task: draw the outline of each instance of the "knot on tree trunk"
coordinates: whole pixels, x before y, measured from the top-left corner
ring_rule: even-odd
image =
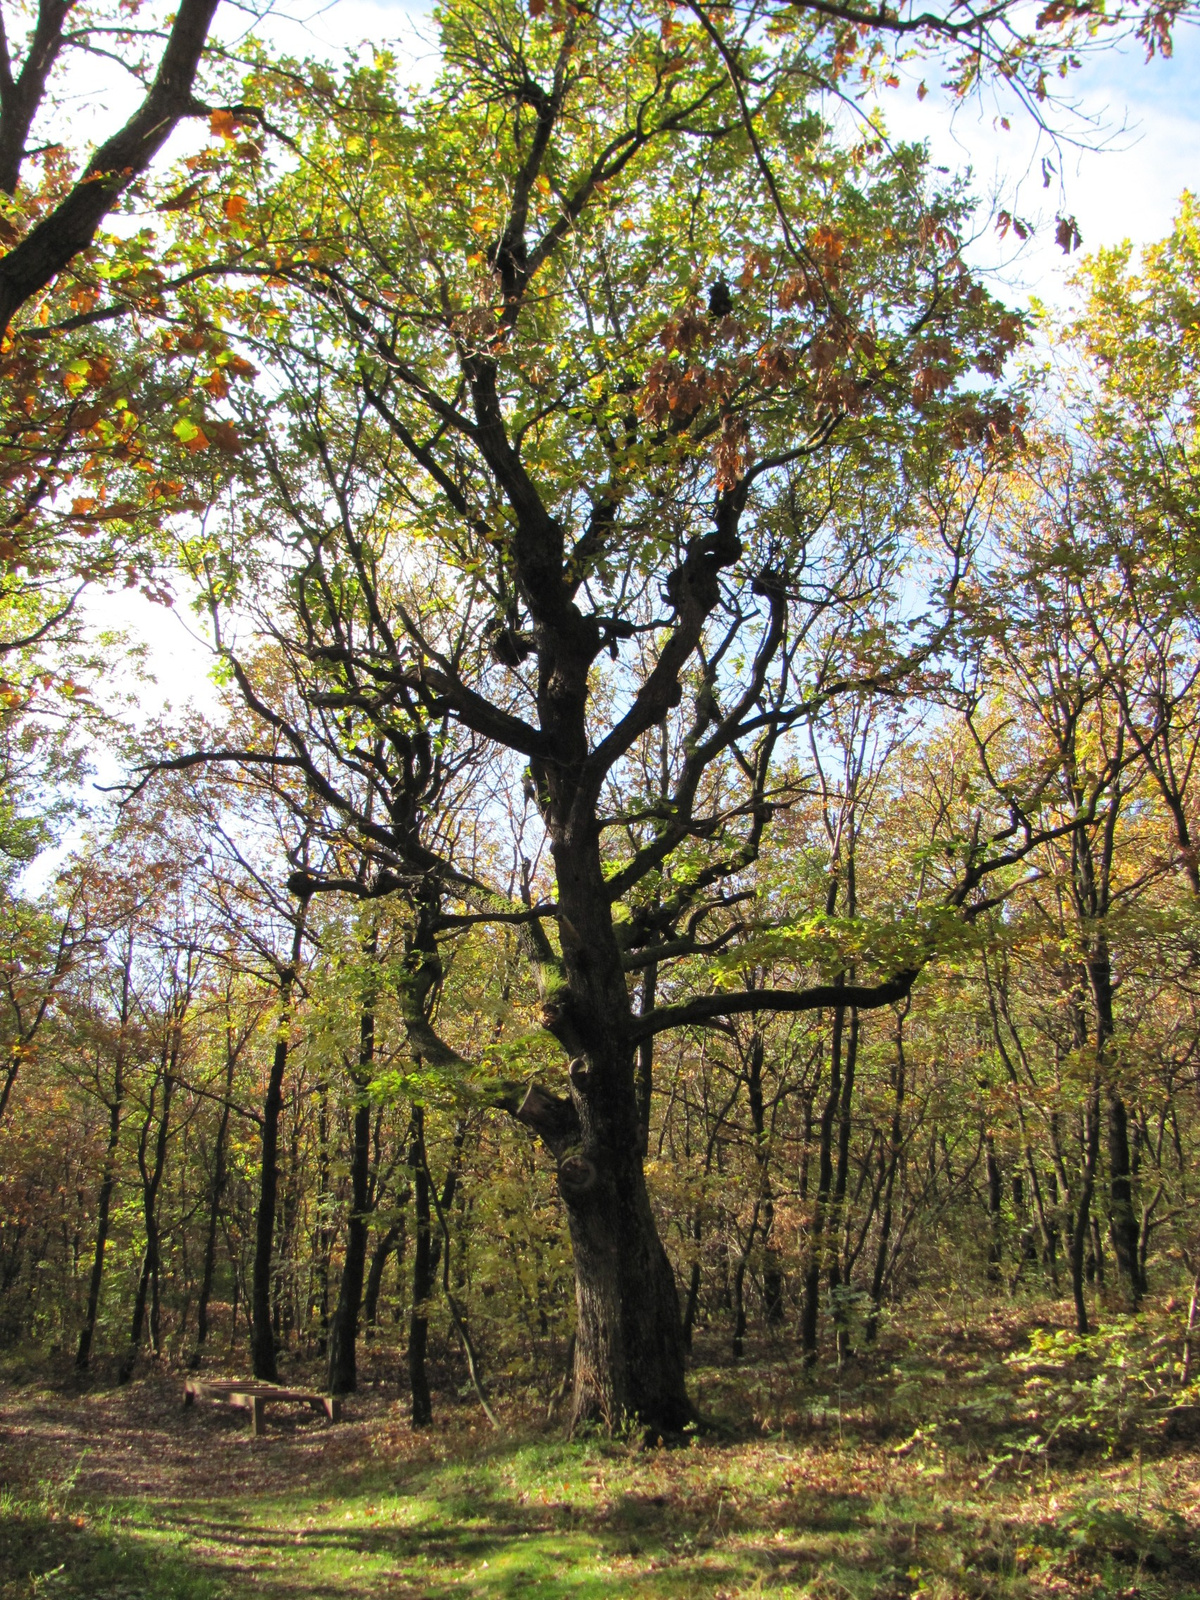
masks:
[[[581,1135],[579,1119],[572,1101],[555,1095],[531,1080],[521,1103],[513,1115],[537,1134],[560,1162],[568,1150],[579,1142]]]
[[[580,1151],[571,1151],[559,1161],[557,1172],[559,1187],[563,1197],[568,1203],[577,1203],[597,1186],[598,1174],[595,1164]]]

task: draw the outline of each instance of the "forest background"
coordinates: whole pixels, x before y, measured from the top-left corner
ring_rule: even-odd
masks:
[[[170,17],[43,6],[0,80],[4,736],[0,1114],[0,1335],[10,1353],[130,1381],[146,1364],[308,1375],[353,1394],[363,1365],[399,1383],[414,1428],[445,1403],[673,1440],[702,1425],[687,1373],[718,1357],[792,1379],[732,1402],[742,1424],[794,1427],[820,1385],[891,1358],[931,1315],[1021,1328],[992,1465],[1044,1459],[1054,1439],[1160,1437],[1193,1406],[1200,1260],[1197,1229],[1198,577],[1195,453],[1200,217],[1186,192],[1166,238],[1086,253],[1071,201],[1072,73],[1121,41],[1156,65],[1191,19],[1177,7],[860,15],[849,7],[569,6],[449,5],[419,73],[378,45],[339,61],[307,59],[196,4]],[[149,687],[114,695],[136,641],[97,626],[128,595],[189,611],[214,663],[200,708],[148,716]],[[1030,182],[994,198],[887,127],[888,98],[988,108],[991,137],[1039,138]],[[139,108],[92,156],[68,135],[70,107],[99,60],[130,75]],[[1074,262],[1071,293],[1048,311],[997,280],[996,254],[1032,237]],[[1030,1409],[1041,1363],[1057,1377]]]

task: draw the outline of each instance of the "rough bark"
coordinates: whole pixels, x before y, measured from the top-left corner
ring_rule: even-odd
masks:
[[[414,1427],[428,1426],[432,1421],[432,1405],[426,1370],[429,1304],[436,1284],[442,1245],[441,1230],[435,1231],[433,1218],[436,1209],[440,1223],[452,1204],[458,1183],[459,1167],[467,1126],[460,1120],[455,1129],[450,1160],[439,1201],[428,1166],[424,1107],[414,1104],[409,1159],[413,1180],[415,1240],[412,1307],[410,1321],[408,1360],[412,1401],[412,1423]]]

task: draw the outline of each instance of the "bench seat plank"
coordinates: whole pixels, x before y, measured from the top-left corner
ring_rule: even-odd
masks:
[[[305,1404],[324,1413],[332,1423],[341,1420],[341,1399],[314,1391],[290,1388],[257,1380],[189,1379],[184,1384],[184,1404],[189,1407],[198,1399],[227,1404],[233,1408],[247,1410],[251,1413],[252,1434],[258,1436],[265,1430],[265,1406],[270,1402],[283,1401]]]

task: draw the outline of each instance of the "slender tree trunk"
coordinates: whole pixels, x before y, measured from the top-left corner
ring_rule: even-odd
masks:
[[[118,1382],[123,1385],[132,1377],[141,1342],[149,1294],[156,1286],[160,1254],[160,1234],[158,1214],[158,1198],[166,1160],[175,1059],[164,1062],[162,1081],[162,1102],[157,1131],[153,1165],[148,1171],[145,1162],[144,1137],[139,1151],[139,1162],[143,1183],[143,1211],[146,1242],[134,1303],[129,1347],[119,1369]],[[158,1353],[157,1314],[152,1316],[152,1335],[154,1350]],[[169,1046],[172,1058],[178,1058],[177,1042]],[[153,1096],[147,1114],[147,1131],[153,1112]],[[173,1025],[172,1032],[177,1032],[177,1025]]]
[[[758,1227],[758,1207],[756,1204],[744,1248],[739,1255],[733,1276],[732,1299],[734,1322],[731,1350],[732,1358],[738,1361],[744,1353],[744,1344],[747,1322],[745,1305],[744,1284],[748,1261]]]
[[[1002,1171],[996,1154],[994,1136],[988,1131],[985,1135],[985,1165],[987,1188],[988,1238],[987,1275],[989,1283],[1000,1283],[1003,1277],[1002,1268],[1001,1230],[1002,1216]]]
[[[94,1254],[85,1315],[76,1354],[76,1368],[82,1371],[88,1368],[97,1319],[110,1220],[111,1203],[116,1181],[116,1161],[120,1130],[124,1088],[122,1077],[123,1062],[119,1054],[113,1084],[113,1097],[109,1105],[110,1116],[109,1135],[97,1205],[97,1222]]]
[[[127,941],[124,957],[119,1015],[119,1029],[114,1059],[112,1090],[109,1102],[109,1132],[97,1205],[97,1230],[86,1310],[76,1354],[76,1368],[82,1371],[88,1368],[98,1314],[101,1288],[110,1222],[111,1203],[116,1181],[116,1165],[125,1090],[124,1073],[132,994],[132,972],[134,945],[132,935]]]
[[[2,1121],[5,1113],[24,1058],[24,1051],[19,1044],[10,1049],[8,1066],[5,1072],[3,1081],[0,1085],[0,1121]]]
[[[758,1175],[757,1214],[763,1242],[763,1302],[764,1318],[768,1327],[777,1327],[782,1323],[784,1312],[783,1303],[784,1281],[774,1244],[773,1231],[775,1214],[763,1088],[764,1040],[760,1031],[755,1030],[749,1055],[748,1094],[751,1123],[755,1141],[755,1158]]]
[[[871,1310],[865,1328],[865,1341],[872,1344],[877,1337],[892,1236],[894,1187],[903,1149],[903,1108],[906,1089],[906,1057],[904,1041],[904,1026],[910,1003],[906,998],[898,1012],[897,1021],[895,1062],[893,1070],[893,1106],[881,1213],[880,1228],[871,1288]]]
[[[317,1147],[314,1239],[313,1286],[310,1298],[310,1313],[315,1311],[318,1330],[317,1348],[320,1355],[327,1360],[329,1347],[329,1327],[330,1265],[336,1230],[330,1225],[330,1171],[329,1084],[322,1080],[317,1089]]]
[[[408,1362],[411,1396],[411,1421],[414,1428],[428,1426],[432,1421],[432,1408],[426,1366],[428,1331],[428,1305],[435,1282],[429,1179],[424,1140],[424,1107],[414,1104],[412,1114],[412,1134],[409,1159],[413,1182],[415,1234],[411,1308],[408,1347]]]
[[[279,1180],[278,1143],[292,1014],[292,1001],[302,948],[308,901],[301,901],[296,911],[290,963],[281,971],[277,1033],[263,1109],[259,1194],[256,1218],[251,1304],[251,1356],[254,1376],[261,1380],[278,1381],[278,1371],[271,1302],[274,1234]]]
[[[702,1275],[699,1259],[694,1259],[690,1268],[688,1288],[683,1316],[683,1334],[685,1347],[689,1352],[692,1348],[695,1322],[698,1309],[698,1300]],[[700,1239],[700,1221],[698,1213],[693,1223],[693,1238],[698,1249]]]
[[[374,990],[366,996],[361,1013],[358,1069],[354,1076],[356,1099],[353,1121],[350,1176],[351,1180],[351,1211],[347,1226],[347,1239],[338,1302],[330,1332],[329,1387],[332,1394],[352,1393],[357,1385],[357,1340],[366,1262],[367,1239],[370,1224],[371,1154],[371,1107],[368,1090],[373,1074],[375,1035]],[[368,942],[367,959],[373,960],[378,946],[374,935]]]
[[[812,1365],[817,1357],[821,1274],[825,1247],[824,1237],[834,1174],[833,1153],[834,1126],[841,1098],[841,1070],[845,1007],[836,1007],[833,1014],[830,1054],[830,1082],[821,1117],[819,1132],[817,1191],[809,1241],[809,1254],[804,1280],[800,1332],[804,1364]]]
[[[376,1321],[384,1271],[389,1258],[394,1252],[402,1264],[404,1253],[404,1226],[403,1219],[391,1225],[375,1245],[367,1274],[363,1300],[363,1323],[369,1328],[373,1327]]]
[[[1117,1266],[1131,1308],[1136,1310],[1146,1289],[1139,1247],[1139,1225],[1134,1209],[1126,1106],[1120,1094],[1110,1087],[1105,1097],[1107,1150],[1110,1184],[1110,1229]]]
[[[193,1369],[199,1367],[209,1331],[208,1311],[214,1279],[221,1207],[226,1183],[226,1142],[231,1109],[233,1079],[238,1053],[234,1046],[231,1026],[227,1022],[226,1037],[226,1066],[224,1092],[214,1148],[213,1167],[208,1198],[208,1216],[197,1312],[197,1331],[196,1344],[188,1365]]]
[[[846,1045],[845,1061],[838,1112],[838,1153],[830,1217],[826,1227],[828,1241],[830,1298],[836,1324],[836,1353],[839,1362],[845,1361],[851,1353],[850,1331],[844,1301],[839,1291],[844,1287],[839,1238],[845,1230],[850,1145],[852,1125],[852,1106],[859,1040],[859,1019],[857,1010],[852,1007]],[[849,1288],[849,1271],[845,1275],[845,1288]]]
[[[637,1054],[637,1089],[639,1122],[641,1129],[641,1155],[644,1160],[648,1152],[653,1089],[653,1065],[654,1045],[653,1036],[649,1036],[639,1043]],[[657,963],[651,963],[644,971],[641,994],[641,1013],[645,1015],[654,1009],[657,986]]]
[[[1100,1145],[1100,1087],[1097,1079],[1089,1094],[1084,1113],[1083,1152],[1080,1180],[1070,1235],[1070,1270],[1077,1331],[1081,1334],[1088,1334],[1090,1327],[1085,1298],[1085,1264],[1090,1225],[1091,1210]]]
[[[425,1140],[424,1107],[414,1104],[409,1162],[413,1175],[415,1241],[412,1304],[409,1341],[409,1363],[413,1427],[426,1426],[432,1421],[431,1401],[425,1365],[427,1345],[429,1303],[436,1284],[441,1251],[441,1231],[435,1231],[432,1220],[434,1206],[439,1206],[443,1218],[453,1203],[466,1131],[466,1121],[460,1121],[456,1126],[449,1165],[439,1202],[433,1190]]]
[[[1102,929],[1093,936],[1088,954],[1087,970],[1095,1020],[1097,1064],[1104,1082],[1105,1129],[1109,1176],[1109,1224],[1118,1273],[1131,1308],[1136,1310],[1145,1289],[1138,1253],[1139,1227],[1134,1208],[1127,1111],[1123,1098],[1113,1081],[1112,1041],[1115,1033],[1111,960],[1106,933]]]

